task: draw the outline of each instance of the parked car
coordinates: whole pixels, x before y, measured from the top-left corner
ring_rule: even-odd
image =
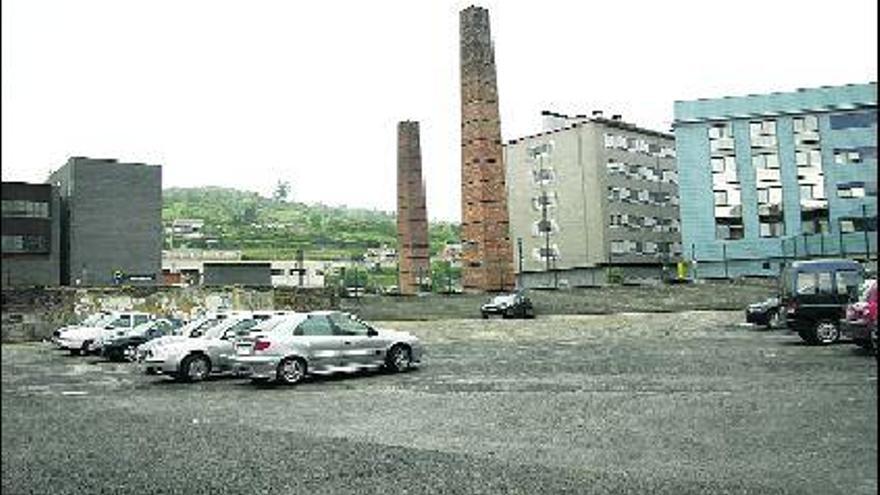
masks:
[[[136,360],[135,352],[138,346],[149,341],[172,333],[174,329],[181,327],[183,322],[179,319],[161,318],[144,323],[126,331],[119,331],[115,335],[104,337],[101,346],[102,355],[112,361]]]
[[[191,332],[189,337],[177,336],[157,340],[155,345],[149,342],[143,352],[137,354],[146,374],[164,374],[181,381],[200,381],[211,375],[222,374],[230,374],[235,371],[233,359],[235,339],[260,322],[268,320],[274,317],[283,318],[290,312],[238,312],[205,325],[207,329],[202,333],[198,328]]]
[[[780,313],[780,301],[778,297],[771,297],[763,301],[749,305],[746,310],[746,322],[770,328],[776,327],[780,325],[781,318]]]
[[[60,338],[62,334],[74,329],[83,327],[102,326],[112,321],[113,315],[110,311],[99,311],[99,312],[91,314],[85,317],[81,322],[64,326],[54,331],[51,340],[56,347],[60,347],[59,337]]]
[[[58,338],[59,348],[67,350],[72,354],[83,354],[100,350],[100,343],[102,338],[109,335],[113,335],[116,331],[129,329],[153,319],[153,315],[141,312],[113,312],[111,316],[95,325],[86,327],[79,327],[62,333]]]
[[[874,344],[876,340],[877,324],[877,309],[878,300],[876,279],[871,279],[866,281],[859,300],[847,306],[845,317],[840,321],[843,337],[851,340],[861,347],[868,349],[875,349]]]
[[[531,300],[524,293],[518,292],[514,293],[497,295],[481,306],[481,313],[483,318],[486,319],[493,315],[499,315],[505,318],[534,318],[535,314]]]
[[[839,321],[844,317],[846,306],[858,297],[858,289],[863,279],[863,271],[861,265],[853,260],[839,259],[796,261],[784,269],[782,279],[782,304],[785,308],[785,318],[787,327],[797,332],[802,339],[810,344],[830,344],[838,341],[840,337]]]
[[[423,352],[422,346],[416,337],[408,333],[387,329],[378,329],[348,313],[336,311],[318,311],[299,315],[285,321],[270,332],[251,331],[249,336],[237,340],[235,360],[242,374],[249,375],[253,381],[275,381],[287,384],[296,384],[303,380],[307,375],[383,368],[393,371],[403,371],[420,362]]]

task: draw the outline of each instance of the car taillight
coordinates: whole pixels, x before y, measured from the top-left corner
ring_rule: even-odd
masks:
[[[266,349],[270,347],[270,343],[269,341],[261,340],[257,340],[254,344],[254,350],[257,351],[261,351]]]

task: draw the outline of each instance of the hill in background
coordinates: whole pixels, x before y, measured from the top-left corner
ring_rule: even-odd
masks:
[[[304,249],[305,259],[346,260],[363,255],[366,249],[387,246],[393,248],[397,247],[396,214],[382,211],[291,202],[264,197],[255,192],[219,187],[200,187],[196,188],[170,188],[163,191],[163,223],[167,228],[175,219],[202,219],[205,223],[203,229],[206,239],[188,241],[182,245],[178,239],[174,239],[174,247],[187,247],[241,250],[245,259],[295,259],[297,250]],[[445,244],[459,242],[460,228],[457,224],[446,222],[431,222],[428,227],[432,256],[438,254]],[[169,247],[169,240],[166,233],[165,248]]]

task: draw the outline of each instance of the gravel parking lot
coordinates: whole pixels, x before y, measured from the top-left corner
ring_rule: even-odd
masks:
[[[425,342],[428,353],[421,369],[397,375],[376,373],[313,379],[295,388],[257,386],[240,379],[217,379],[190,385],[136,373],[134,366],[65,355],[44,344],[10,344],[2,346],[2,493],[449,493],[647,493],[874,494],[877,488],[877,360],[849,344],[819,348],[804,346],[797,336],[782,330],[765,331],[745,326],[742,311],[690,311],[677,313],[549,316],[531,320],[454,320],[387,322],[383,325],[413,332]]]

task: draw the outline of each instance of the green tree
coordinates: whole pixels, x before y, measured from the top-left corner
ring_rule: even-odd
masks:
[[[285,202],[289,195],[291,188],[289,181],[284,181],[278,180],[272,197],[274,201],[279,202]]]

